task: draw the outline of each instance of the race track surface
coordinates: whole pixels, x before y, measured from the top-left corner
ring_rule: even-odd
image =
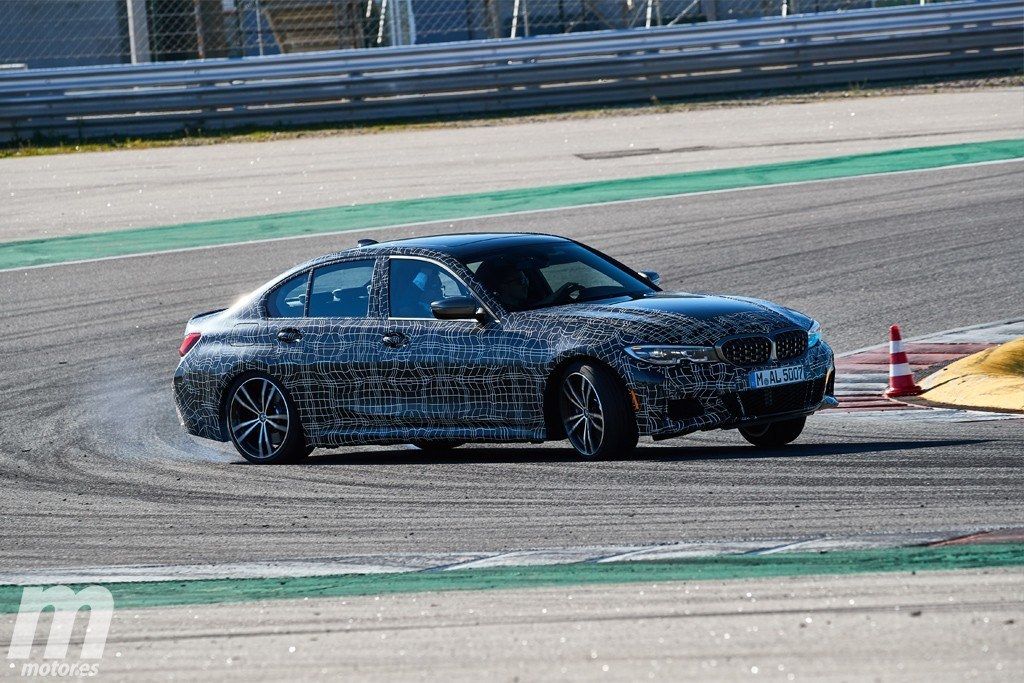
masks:
[[[1019,138],[1024,134],[1021,87],[898,96],[865,96],[805,103],[744,106],[578,118],[390,131],[373,134],[316,136],[275,141],[0,159],[0,241],[155,226],[404,199],[754,165],[919,147]]]
[[[99,672],[103,679],[132,681],[177,678],[241,682],[295,680],[298,676],[363,681],[499,681],[657,681],[790,680],[1019,681],[1024,664],[1021,642],[1019,568],[865,575],[591,585],[504,590],[285,600],[143,609],[117,608]],[[14,615],[0,614],[0,639],[13,630]]]
[[[561,443],[543,447],[463,448],[440,458],[397,448],[353,448],[318,454],[301,466],[249,467],[230,450],[186,438],[175,420],[169,382],[185,320],[193,313],[225,305],[299,260],[355,242],[352,235],[282,241],[0,273],[5,327],[0,344],[6,400],[0,432],[0,569],[132,563],[179,563],[321,557],[355,552],[481,550],[831,533],[890,532],[1014,524],[1024,518],[1020,479],[1023,431],[1019,421],[962,424],[851,422],[816,416],[795,448],[759,454],[730,432],[707,433],[642,447],[632,460],[578,463]],[[668,289],[721,291],[769,297],[820,318],[827,337],[839,352],[883,341],[888,324],[899,321],[910,336],[1021,314],[1021,264],[1024,260],[1024,161],[629,203],[359,234],[379,238],[452,231],[510,229],[554,232],[582,239],[638,268],[659,270]]]

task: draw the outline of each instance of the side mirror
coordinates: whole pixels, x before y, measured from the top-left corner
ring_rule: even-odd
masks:
[[[483,309],[473,297],[459,296],[450,297],[431,303],[431,310],[435,318],[442,320],[463,320],[470,319],[483,323],[486,319],[486,315]]]
[[[640,275],[655,285],[660,285],[661,278],[660,274],[654,271],[641,271]]]

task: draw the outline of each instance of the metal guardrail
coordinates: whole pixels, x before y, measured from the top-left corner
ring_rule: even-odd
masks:
[[[1021,69],[1024,52],[1024,3],[1020,0],[979,0],[926,6],[711,23],[636,31],[611,31],[527,39],[286,55],[272,57],[118,66],[0,72],[0,141],[61,137],[79,139],[116,135],[139,135],[252,126],[294,125],[489,113],[552,107],[636,102],[701,95]]]

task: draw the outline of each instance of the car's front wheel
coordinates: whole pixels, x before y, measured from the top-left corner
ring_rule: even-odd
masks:
[[[747,427],[740,427],[739,431],[744,438],[753,445],[761,447],[779,447],[791,443],[802,433],[807,417],[800,417],[769,423],[769,424]]]
[[[587,459],[598,459],[628,456],[635,449],[638,439],[636,420],[621,387],[609,370],[599,366],[584,362],[576,362],[571,365],[563,375],[560,391],[560,415],[565,435],[578,454]]]
[[[254,375],[237,379],[228,390],[226,408],[226,422],[230,438],[237,451],[249,462],[261,464],[278,463],[297,460],[309,453],[295,407],[284,387],[271,377],[263,375]]]

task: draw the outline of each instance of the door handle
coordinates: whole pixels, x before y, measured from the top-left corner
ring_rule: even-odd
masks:
[[[410,339],[405,335],[399,332],[389,332],[384,335],[381,340],[384,345],[390,348],[399,348],[407,345]]]
[[[300,340],[303,335],[299,329],[287,327],[289,328],[283,328],[277,332],[277,340],[287,343],[293,343]]]

